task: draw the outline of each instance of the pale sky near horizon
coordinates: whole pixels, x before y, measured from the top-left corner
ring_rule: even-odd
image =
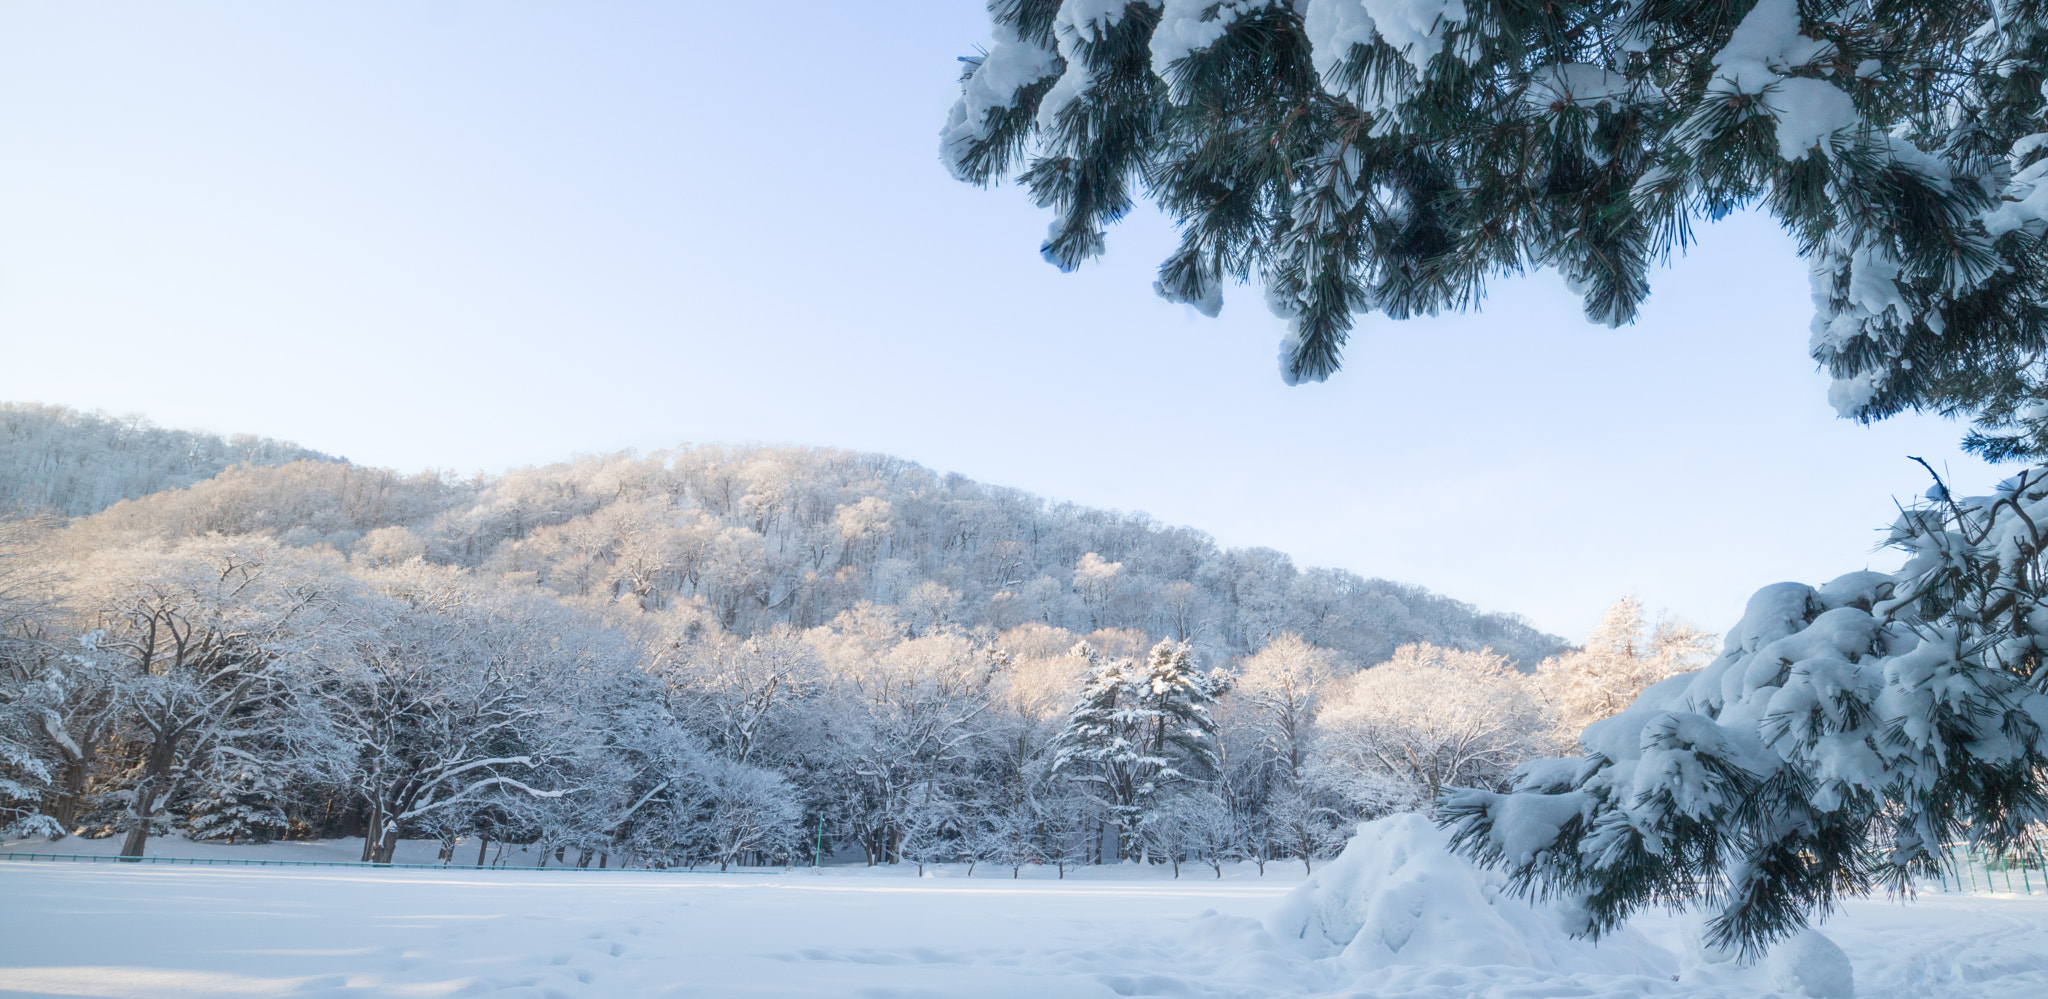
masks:
[[[0,398],[142,414],[164,425],[277,436],[377,466],[493,471],[585,453],[710,441],[788,443],[880,451],[1061,500],[1132,510],[1319,564],[1420,584],[1576,639],[1625,591],[1715,631],[1730,627],[1757,585],[1890,565],[1874,547],[1894,501],[1926,487],[1909,453],[1952,468],[1965,492],[2002,476],[1958,452],[1959,425],[1916,416],[1865,428],[1834,419],[1806,346],[1806,270],[1768,219],[1741,215],[1704,230],[1702,244],[1659,280],[1640,322],[1617,330],[1588,325],[1553,275],[1497,283],[1480,313],[1398,323],[1366,318],[1330,383],[1287,389],[1277,375],[1278,326],[1247,287],[1212,321],[1154,298],[1149,286],[1172,227],[1147,209],[1111,232],[1106,259],[1066,276],[1037,259],[1046,219],[1014,186],[981,191],[950,180],[935,153],[961,55],[987,38],[979,2],[738,5],[636,2],[0,3]]]

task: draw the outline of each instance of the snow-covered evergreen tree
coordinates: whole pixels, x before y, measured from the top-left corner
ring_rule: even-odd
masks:
[[[1054,218],[1042,253],[1065,270],[1103,251],[1106,229],[1146,196],[1177,220],[1183,241],[1159,268],[1158,294],[1214,314],[1228,280],[1260,281],[1267,304],[1287,325],[1280,365],[1288,381],[1328,377],[1358,314],[1403,317],[1474,306],[1489,280],[1535,267],[1556,268],[1582,297],[1590,321],[1628,323],[1648,293],[1650,268],[1686,245],[1693,224],[1750,204],[1767,209],[1797,237],[1816,292],[1811,353],[1835,376],[1829,399],[1844,416],[1869,420],[1914,407],[1975,416],[1973,446],[1993,455],[2038,453],[2048,446],[2048,253],[2048,146],[2041,84],[2048,69],[2048,6],[2032,0],[1879,4],[1796,0],[1486,4],[1430,0],[993,0],[987,51],[967,59],[961,94],[942,131],[941,158],[958,178],[983,185],[1014,176]]]
[[[1215,772],[1214,727],[1206,706],[1228,685],[1225,674],[1199,674],[1187,644],[1162,641],[1142,661],[1128,658],[1106,659],[1090,647],[1076,650],[1091,663],[1086,683],[1056,741],[1054,770],[1089,788],[1109,822],[1117,828],[1119,854],[1125,857],[1143,856],[1147,826],[1156,818],[1166,792],[1183,783],[1207,779]]]
[[[1992,496],[1955,500],[1938,480],[1928,502],[1902,512],[1890,540],[1910,557],[1896,573],[1854,572],[1819,588],[1784,582],[1761,589],[1711,665],[1655,683],[1622,713],[1592,724],[1580,736],[1583,758],[1535,761],[1519,769],[1512,791],[1460,790],[1446,795],[1441,809],[1467,850],[1510,868],[1525,888],[1571,898],[1596,935],[1653,900],[1708,905],[1713,942],[1752,953],[1831,909],[1838,899],[1886,884],[1900,890],[1944,864],[1944,844],[1963,840],[2001,849],[2023,840],[2048,814],[2042,776],[2048,764],[2048,699],[2040,668],[2048,640],[2048,471],[2033,469],[2004,481]]]
[[[271,768],[249,760],[234,759],[219,773],[210,775],[185,806],[185,822],[188,838],[195,840],[224,841],[230,844],[267,842],[283,833],[290,824],[282,806],[285,795],[285,782]]]

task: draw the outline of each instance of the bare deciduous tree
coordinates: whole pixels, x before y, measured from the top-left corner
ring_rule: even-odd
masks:
[[[1515,765],[1541,751],[1545,720],[1526,690],[1526,681],[1502,656],[1422,645],[1403,646],[1389,662],[1363,670],[1333,686],[1317,715],[1325,766],[1398,778],[1412,787],[1420,801],[1432,801],[1442,788],[1452,786],[1502,787]]]

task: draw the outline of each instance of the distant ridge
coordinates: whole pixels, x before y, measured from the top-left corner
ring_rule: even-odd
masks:
[[[119,501],[200,482],[238,464],[273,466],[299,460],[339,461],[334,457],[287,442],[241,434],[230,437],[158,427],[139,416],[115,417],[102,412],[88,413],[62,406],[33,403],[0,403],[0,510],[24,508],[75,517],[95,513]]]

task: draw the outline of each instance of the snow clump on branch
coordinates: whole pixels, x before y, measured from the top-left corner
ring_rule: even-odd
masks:
[[[1652,897],[1709,909],[1712,944],[1753,955],[1830,911],[1839,899],[1888,884],[1900,892],[1944,863],[1944,844],[1962,840],[2003,848],[2048,816],[2041,776],[2048,763],[2048,701],[2038,668],[2048,647],[2048,586],[2042,574],[2048,523],[2048,472],[2032,470],[2002,483],[1995,495],[1955,500],[1939,482],[1928,503],[1902,511],[1889,540],[1909,556],[1897,573],[1849,573],[1821,587],[1779,582],[1758,591],[1712,664],[1653,684],[1622,713],[1588,725],[1579,738],[1583,757],[1530,761],[1518,769],[1510,792],[1466,788],[1445,794],[1441,814],[1455,831],[1454,842],[1479,860],[1505,868],[1522,890],[1584,910],[1583,935],[1608,933]]]

